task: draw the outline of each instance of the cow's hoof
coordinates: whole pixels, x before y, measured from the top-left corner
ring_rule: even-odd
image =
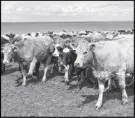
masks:
[[[22,86],[26,86],[26,84],[24,83],[22,83]]]
[[[42,80],[41,82],[44,83],[46,82]]]
[[[69,85],[69,81],[65,81],[65,84],[68,85]]]
[[[93,89],[99,89],[97,87],[93,86]]]
[[[27,78],[31,78],[33,75],[32,74],[28,74],[27,77]]]
[[[99,110],[102,106],[102,104],[100,103],[96,103],[95,108],[96,106],[96,110]]]
[[[82,88],[79,84],[78,86],[78,90],[81,90]]]
[[[40,73],[33,72],[33,76],[38,76],[39,74]]]
[[[123,99],[122,101],[122,105],[124,105],[128,103],[128,100],[127,99]]]
[[[108,88],[104,90],[104,92],[108,92],[112,89],[110,88]]]
[[[54,71],[50,71],[51,75],[53,72]]]
[[[82,90],[78,87],[77,90],[78,91]]]
[[[43,83],[44,83],[47,81],[45,80],[40,81]]]

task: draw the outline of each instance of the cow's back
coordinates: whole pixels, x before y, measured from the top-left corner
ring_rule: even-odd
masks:
[[[40,62],[40,60],[44,60],[42,59],[46,57],[44,56],[47,56],[47,50],[49,46],[52,42],[50,39],[47,39],[47,42],[45,39],[41,38],[34,38],[30,39],[24,40],[20,42],[17,44],[15,45],[18,47],[18,51],[17,52],[20,57],[26,61],[31,61],[35,56]]]
[[[132,66],[133,62],[132,59],[133,61],[133,52],[132,50],[133,48],[131,42],[130,44],[126,43],[125,44],[126,47],[125,50],[123,44],[121,44],[116,41],[106,41],[104,42],[99,42],[95,43],[96,47],[95,49],[95,53],[99,66],[100,69],[104,69],[110,71],[114,71],[112,70],[116,71],[125,64],[129,66]],[[132,46],[132,49],[131,48]]]
[[[45,36],[35,37],[32,39],[34,42],[40,43],[38,42],[43,43],[46,45],[51,45],[49,44],[53,42],[53,40],[50,36],[44,35]]]

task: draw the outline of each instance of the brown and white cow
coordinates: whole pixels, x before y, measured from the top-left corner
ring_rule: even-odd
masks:
[[[58,58],[59,71],[63,70],[61,68],[63,65],[65,69],[65,76],[64,74],[65,82],[68,83],[69,83],[69,75],[72,75],[74,70],[74,61],[75,61],[77,56],[74,50],[69,46],[58,44],[55,45],[55,50],[53,54],[56,58],[57,56]]]
[[[40,64],[41,61],[44,65],[45,66],[44,70],[44,74],[42,80],[42,82],[44,82],[46,81],[46,77],[47,71],[51,64],[52,60],[52,55],[54,51],[53,42],[53,41],[50,37],[46,36],[41,38],[35,39],[37,38],[26,40],[21,41],[16,44],[9,44],[5,46],[3,50],[4,56],[3,64],[4,63],[9,63],[12,58],[15,60],[13,61],[19,63],[20,66],[22,71],[23,77],[23,81],[22,85],[26,85],[26,77],[29,76],[33,75],[34,68],[37,72],[38,71]],[[25,65],[28,65],[26,64],[30,65],[28,73],[26,72]]]
[[[95,77],[96,77],[98,81],[99,91],[99,95],[98,100],[96,104],[96,109],[98,109],[102,106],[103,102],[103,93],[105,89],[105,83],[106,81],[110,81],[112,77],[115,77],[118,81],[122,94],[122,103],[124,104],[128,102],[128,97],[125,89],[126,87],[125,79],[126,71],[129,70],[133,73],[134,66],[133,55],[133,40],[121,39],[122,40],[110,41],[103,41],[95,43],[91,43],[90,47],[94,47],[92,48],[95,55],[95,58],[96,62],[92,67],[92,72],[94,76]],[[81,61],[78,61],[81,67],[82,66],[83,66],[86,58],[84,57],[82,57]],[[89,53],[88,51],[85,53]],[[92,58],[91,56],[90,58]]]

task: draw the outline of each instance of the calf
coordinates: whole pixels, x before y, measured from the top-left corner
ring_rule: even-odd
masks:
[[[74,63],[76,59],[77,56],[74,50],[69,46],[63,46],[63,47],[59,45],[55,45],[55,50],[53,54],[53,55],[58,57],[59,63],[59,69],[61,72],[61,65],[64,66],[65,70],[65,75],[64,76],[66,84],[67,83],[69,83],[69,75],[70,77],[73,73],[74,69]]]

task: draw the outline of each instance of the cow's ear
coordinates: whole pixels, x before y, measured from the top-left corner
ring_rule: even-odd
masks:
[[[96,44],[91,44],[90,46],[90,50],[93,51],[94,51],[96,46],[94,45]]]
[[[15,36],[15,34],[12,34],[12,38],[16,37]]]
[[[10,35],[8,34],[5,35],[8,37],[10,37]]]

